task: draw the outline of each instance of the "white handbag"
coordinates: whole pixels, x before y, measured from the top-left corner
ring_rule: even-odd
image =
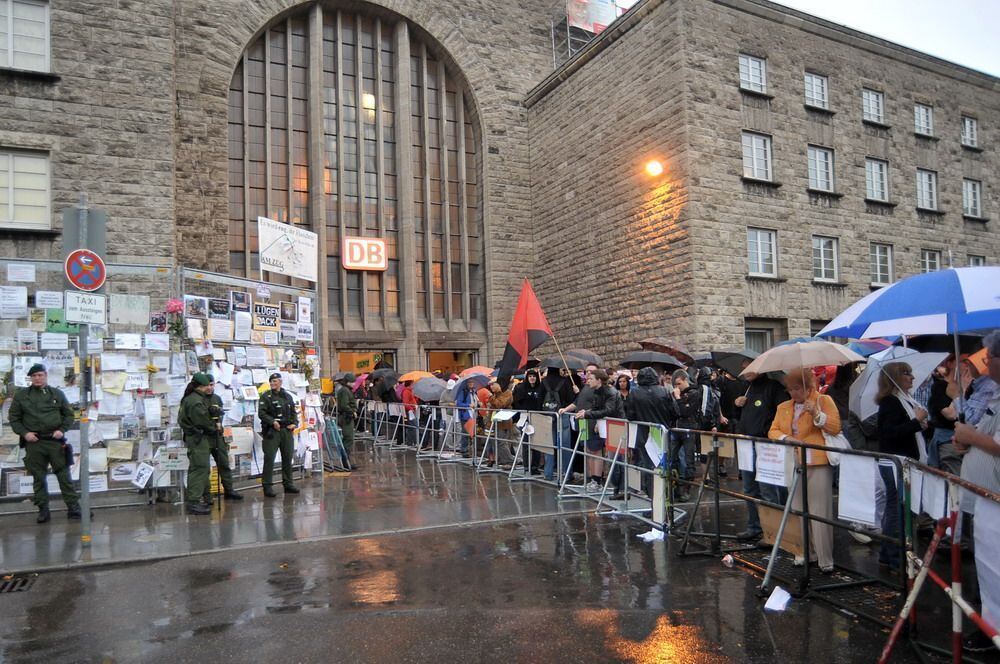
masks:
[[[834,448],[840,450],[851,450],[852,446],[843,433],[834,434],[830,434],[823,432],[825,444],[828,448]],[[841,460],[841,456],[840,452],[826,450],[826,454],[830,465],[835,466],[839,466]]]

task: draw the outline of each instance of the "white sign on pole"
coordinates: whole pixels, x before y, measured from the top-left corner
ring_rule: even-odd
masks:
[[[756,481],[786,487],[790,486],[794,470],[794,458],[791,448],[781,445],[766,443],[756,443]]]
[[[76,291],[65,291],[65,318],[67,322],[105,325],[107,321],[107,301],[106,296]]]
[[[280,223],[265,217],[258,217],[258,228],[260,251],[260,264],[262,270],[281,274],[314,282],[318,281],[318,234],[297,227],[293,225]]]

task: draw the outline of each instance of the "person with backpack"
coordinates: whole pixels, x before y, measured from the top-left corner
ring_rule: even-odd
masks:
[[[544,378],[542,379],[543,397],[542,409],[553,413],[552,422],[552,441],[558,447],[561,441],[559,430],[560,411],[572,404],[576,394],[574,383],[566,370],[553,367],[549,367]],[[544,470],[544,477],[551,482],[554,478],[556,459],[556,453],[546,455]],[[567,459],[564,463],[568,463],[568,454]]]

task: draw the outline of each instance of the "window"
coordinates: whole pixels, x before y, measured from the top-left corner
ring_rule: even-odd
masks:
[[[808,166],[809,188],[819,190],[832,192],[834,188],[833,174],[834,170],[833,151],[829,149],[813,146],[808,146]]]
[[[863,119],[867,121],[884,124],[884,95],[880,92],[865,88],[862,92],[863,108]]]
[[[826,109],[828,108],[828,81],[827,77],[806,72],[804,77],[805,99],[806,105]]]
[[[748,269],[750,275],[773,277],[777,275],[776,266],[776,235],[775,231],[763,229],[748,228]]]
[[[834,282],[838,281],[838,242],[836,238],[821,236],[812,236],[813,262],[813,279],[817,281]]]
[[[973,267],[978,267],[986,265],[986,261],[985,256],[981,255],[976,255],[968,254],[968,266]]]
[[[876,159],[866,159],[866,197],[871,200],[887,202],[889,197],[888,190],[888,162]]]
[[[745,347],[758,353],[762,353],[769,349],[773,346],[773,333],[771,329],[748,328],[745,328]]]
[[[743,160],[743,173],[744,177],[762,180],[771,180],[772,176],[771,159],[771,137],[759,134],[744,132],[742,136]]]
[[[891,244],[871,243],[870,248],[871,270],[871,284],[881,286],[890,284],[894,281],[893,254],[893,248]]]
[[[29,0],[0,0],[0,67],[37,71],[49,71],[49,11],[48,2]]]
[[[787,319],[753,318],[744,318],[745,346],[758,352],[763,352],[771,348],[776,343],[788,338],[788,332]]]
[[[914,109],[915,129],[915,133],[928,136],[933,136],[933,111],[932,107],[922,104],[915,104]]]
[[[928,273],[940,270],[941,268],[941,251],[935,250],[921,249],[920,267],[922,273]]]
[[[762,93],[766,93],[766,60],[745,54],[739,54],[740,87],[743,89]]]
[[[33,228],[49,229],[51,224],[49,184],[49,160],[47,155],[27,152],[8,152],[0,151],[0,226],[11,228]]]
[[[978,121],[974,118],[966,116],[962,116],[961,121],[962,121],[961,144],[968,147],[978,147]]]
[[[980,217],[982,213],[981,208],[981,182],[969,179],[963,179],[963,215],[973,217]]]
[[[933,171],[922,169],[917,169],[917,207],[929,210],[937,210],[937,174]]]

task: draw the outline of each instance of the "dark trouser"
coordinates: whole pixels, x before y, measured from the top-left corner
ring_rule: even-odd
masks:
[[[210,447],[212,439],[206,436],[201,436],[196,439],[192,438],[185,441],[188,453],[189,465],[187,479],[186,499],[188,503],[198,503],[208,491],[210,472],[209,462],[211,455]]]
[[[753,471],[742,471],[741,474],[744,494],[757,498],[762,498],[761,486],[755,479],[755,475]],[[753,533],[761,533],[762,529],[758,511],[757,504],[751,501],[747,501],[747,531]],[[756,463],[754,459],[754,467],[756,467]]]
[[[24,465],[33,478],[33,486],[34,492],[33,501],[36,506],[40,508],[48,506],[49,495],[47,490],[46,477],[49,465],[57,478],[63,499],[68,508],[78,507],[78,497],[70,480],[69,467],[66,462],[66,454],[61,441],[45,439],[34,442],[26,442]]]
[[[272,478],[276,453],[280,451],[282,470],[282,483],[285,488],[294,486],[293,475],[293,468],[294,446],[292,432],[285,428],[278,430],[269,430],[263,437],[262,446],[264,458],[262,478],[262,485],[268,489],[272,484]]]
[[[693,434],[671,432],[668,461],[677,471],[680,479],[693,480],[695,473],[695,444]]]
[[[881,521],[882,535],[899,539],[901,526],[900,503],[901,494],[898,489],[893,467],[879,464],[878,469],[885,488],[885,506]],[[900,563],[900,544],[883,541],[880,548],[879,561],[894,567],[898,567]]]
[[[353,451],[355,432],[355,425],[353,419],[337,423],[341,431],[342,441],[344,448],[349,456]]]
[[[232,472],[229,461],[228,447],[223,437],[219,436],[209,442],[209,454],[215,461],[224,493],[234,493],[233,485]],[[203,495],[207,503],[211,501],[210,482],[206,482]]]

